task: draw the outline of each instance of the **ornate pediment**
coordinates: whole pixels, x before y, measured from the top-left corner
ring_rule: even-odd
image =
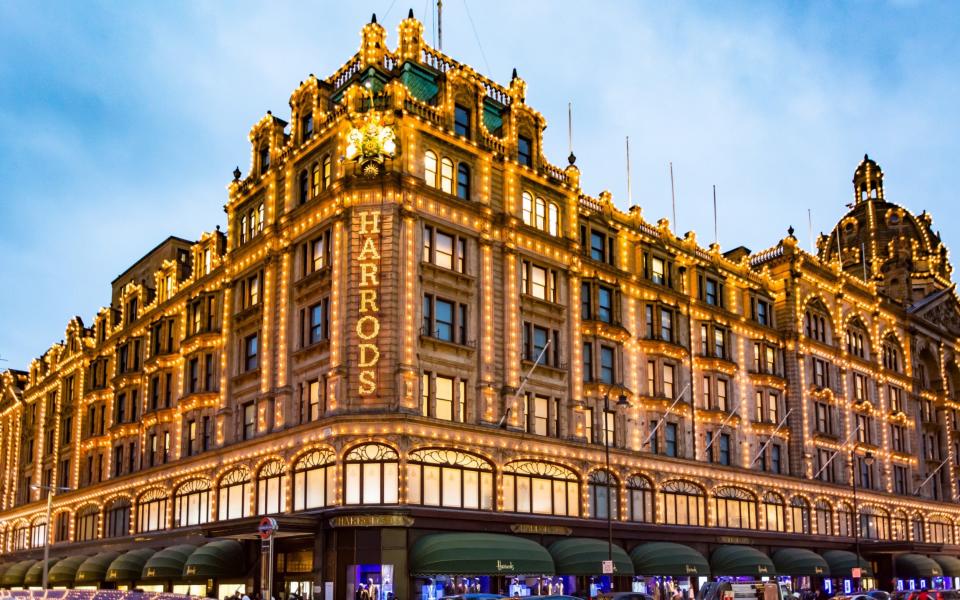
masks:
[[[960,305],[952,287],[947,289],[936,292],[922,299],[909,308],[909,312],[921,320],[929,323],[947,332],[953,336],[960,336]]]

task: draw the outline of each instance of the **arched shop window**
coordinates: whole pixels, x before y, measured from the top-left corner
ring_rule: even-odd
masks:
[[[591,518],[606,519],[609,511],[610,517],[615,520],[619,520],[619,503],[618,484],[616,478],[606,470],[597,470],[590,474],[588,482],[589,508]]]
[[[257,503],[258,515],[281,513],[285,510],[286,466],[279,460],[271,460],[260,469],[257,478]]]
[[[651,482],[645,477],[637,475],[627,478],[627,489],[629,504],[629,521],[652,523],[654,522],[653,504],[653,492]]]
[[[182,527],[203,524],[210,521],[210,508],[211,486],[209,481],[204,479],[192,479],[178,487],[174,496],[174,527]]]
[[[768,492],[763,496],[763,505],[765,520],[765,526],[768,531],[785,531],[785,513],[784,502],[782,498],[776,494]]]
[[[473,455],[453,450],[441,449],[425,449],[410,453],[407,460],[407,503],[480,510],[494,510],[494,478],[493,467],[486,460]]]
[[[837,535],[844,537],[852,537],[854,533],[853,530],[853,525],[852,510],[849,504],[842,502],[837,506]]]
[[[792,533],[802,533],[807,534],[811,533],[810,514],[810,507],[808,502],[802,497],[796,496],[791,499],[790,506],[790,524]]]
[[[30,547],[33,548],[44,546],[47,533],[47,525],[45,519],[41,518],[37,518],[31,525],[30,530],[30,538],[31,540]]]
[[[252,485],[249,470],[245,467],[239,467],[230,471],[221,478],[218,487],[218,520],[227,520],[246,517],[250,516]]]
[[[716,491],[714,499],[714,509],[717,527],[752,529],[756,529],[757,503],[755,497],[747,491],[740,488],[726,487]]]
[[[59,542],[68,541],[69,535],[69,527],[71,519],[71,515],[69,511],[62,511],[56,515],[54,522],[54,543]]]
[[[908,522],[909,520],[906,513],[902,510],[896,510],[893,514],[891,520],[891,539],[899,541],[908,541]]]
[[[890,539],[890,520],[887,512],[881,509],[871,506],[865,506],[860,509],[860,534],[862,538],[869,539],[886,540]]]
[[[335,464],[335,457],[332,451],[326,450],[313,450],[298,459],[293,468],[294,478],[294,510],[297,511],[331,505],[335,499],[335,483],[336,479]]]
[[[366,444],[352,449],[346,456],[344,463],[345,472],[344,483],[346,504],[394,504],[398,502],[398,481],[399,459],[397,453],[390,447],[380,444]]]
[[[13,550],[21,550],[29,548],[30,534],[30,525],[25,521],[13,530]]]
[[[95,505],[89,505],[78,510],[75,519],[75,541],[86,541],[96,539],[99,514],[99,508]],[[129,512],[127,512],[127,519],[129,519]]]
[[[701,526],[706,525],[705,510],[705,495],[703,489],[687,481],[678,480],[666,482],[660,486],[661,513],[663,524],[678,525]]]
[[[929,543],[942,544],[954,544],[953,524],[949,519],[939,516],[931,516],[928,520],[929,539],[927,540]]]
[[[165,491],[158,489],[154,489],[147,492],[138,499],[137,506],[137,532],[139,533],[167,529],[167,517],[168,497]]]
[[[106,505],[104,512],[104,536],[107,538],[122,537],[130,534],[130,526],[131,504],[130,500],[126,498],[117,498]]]
[[[579,516],[580,494],[579,480],[573,471],[555,464],[527,461],[517,461],[504,466],[503,493],[504,510],[510,512]]]
[[[911,540],[917,542],[925,542],[925,535],[923,521],[922,517],[918,514],[914,514],[911,520]]]
[[[825,500],[821,499],[816,502],[815,506],[817,534],[831,536],[834,534],[833,515],[833,510],[831,505]]]

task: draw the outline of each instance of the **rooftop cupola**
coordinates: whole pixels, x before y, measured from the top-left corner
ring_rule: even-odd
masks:
[[[865,154],[863,159],[858,166],[855,172],[853,182],[855,190],[855,202],[871,200],[884,200],[883,183],[883,173],[879,165]]]
[[[386,52],[386,31],[377,21],[375,13],[373,13],[370,23],[364,26],[361,33],[362,41],[360,50],[361,54],[361,59],[364,67],[376,64],[382,64],[384,55]]]
[[[419,60],[421,51],[423,47],[423,24],[414,17],[413,10],[410,8],[407,18],[400,22],[398,27],[399,41],[399,58],[401,62],[411,60]]]

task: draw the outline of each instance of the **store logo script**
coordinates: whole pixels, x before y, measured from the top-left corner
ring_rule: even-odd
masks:
[[[513,561],[504,563],[498,559],[497,562],[497,571],[514,571],[514,566],[512,562]]]
[[[363,396],[374,394],[377,388],[376,368],[380,357],[380,352],[376,343],[380,329],[378,299],[380,258],[380,212],[363,211],[357,213],[359,224],[358,232],[361,250],[357,258],[359,269],[359,316],[355,331],[360,341],[358,347],[359,388],[358,393]]]

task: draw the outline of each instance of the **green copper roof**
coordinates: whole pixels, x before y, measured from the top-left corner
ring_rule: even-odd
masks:
[[[503,123],[503,118],[502,114],[503,110],[496,102],[489,98],[485,98],[483,104],[483,121],[486,128],[491,134],[498,135]]]
[[[439,91],[439,87],[436,82],[436,77],[429,71],[412,62],[407,61],[402,67],[400,78],[412,96],[423,102],[431,102],[435,97]]]

